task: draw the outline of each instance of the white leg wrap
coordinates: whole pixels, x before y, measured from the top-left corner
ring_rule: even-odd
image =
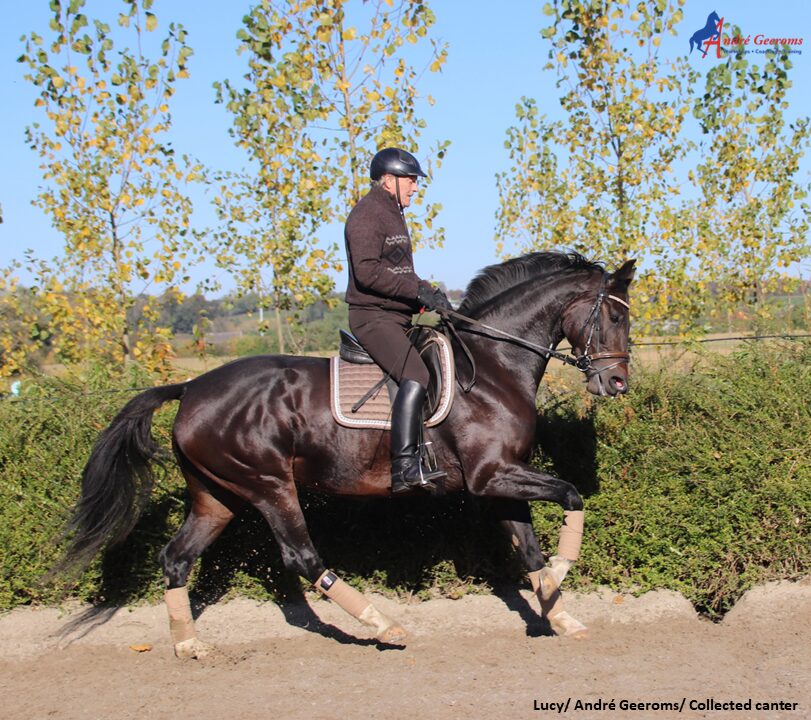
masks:
[[[314,584],[316,588],[363,624],[374,629],[378,640],[387,643],[403,643],[406,637],[405,631],[394,621],[379,611],[359,592],[344,582],[330,571],[325,571]]]
[[[165,593],[165,601],[169,616],[171,637],[174,644],[181,643],[195,638],[195,630],[187,588],[183,587],[168,589]]]
[[[179,658],[191,658],[202,659],[212,652],[212,647],[196,638],[196,633],[187,588],[184,586],[179,588],[168,589],[165,593],[165,601],[169,615],[170,629],[175,655]]]
[[[584,527],[584,512],[580,510],[564,512],[564,523],[560,531],[557,555],[573,562],[578,559],[582,542]]]

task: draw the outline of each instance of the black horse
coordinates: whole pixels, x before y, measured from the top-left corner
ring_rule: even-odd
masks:
[[[83,473],[82,490],[69,526],[75,531],[66,562],[84,564],[104,547],[123,539],[133,527],[151,489],[150,462],[160,450],[151,435],[152,412],[168,400],[180,400],[173,431],[173,450],[188,487],[192,504],[184,524],[160,555],[166,579],[171,632],[177,656],[200,657],[207,649],[196,637],[185,583],[193,564],[247,502],[262,513],[279,545],[285,566],[302,576],[363,623],[373,628],[380,642],[403,642],[404,630],[324,566],[311,541],[296,489],[334,495],[385,496],[390,493],[388,432],[345,428],[333,422],[329,400],[328,359],[290,356],[260,356],[236,360],[188,382],[149,389],[132,399],[99,437]],[[556,633],[573,636],[586,628],[563,610],[558,587],[579,552],[583,526],[582,499],[573,485],[527,465],[535,437],[537,389],[551,355],[565,357],[553,349],[566,337],[591,393],[612,396],[627,392],[629,323],[628,288],[634,273],[634,261],[627,261],[613,274],[575,254],[535,253],[486,268],[470,283],[459,312],[476,323],[454,321],[477,367],[477,379],[470,391],[458,393],[448,418],[429,432],[440,466],[449,473],[443,489],[490,497],[533,583],[542,611]],[[564,509],[558,553],[546,564],[530,522],[529,500],[553,501]]]

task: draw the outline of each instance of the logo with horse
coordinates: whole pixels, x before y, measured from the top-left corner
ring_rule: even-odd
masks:
[[[703,44],[702,58],[706,58],[709,48],[716,45],[717,58],[721,58],[721,51],[728,52],[722,46],[721,42],[724,18],[719,17],[716,11],[712,11],[708,16],[704,27],[694,33],[689,40],[691,54],[695,46],[701,51]]]
[[[803,45],[804,38],[796,36],[772,37],[762,33],[750,34],[743,34],[737,27],[732,34],[724,34],[724,18],[719,16],[715,10],[708,15],[705,25],[689,38],[690,54],[696,47],[702,53],[701,57],[706,58],[710,48],[715,47],[715,54],[718,59],[725,57],[731,52],[741,54],[750,52],[761,53],[775,52],[801,54],[802,50],[798,47]],[[748,49],[751,44],[754,49]]]

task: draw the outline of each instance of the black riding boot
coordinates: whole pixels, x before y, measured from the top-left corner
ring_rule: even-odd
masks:
[[[393,494],[400,493],[415,489],[434,489],[436,481],[445,477],[446,473],[440,470],[432,471],[426,468],[421,462],[419,442],[423,418],[423,405],[427,390],[417,381],[405,379],[401,381],[392,409],[391,448],[392,465],[391,472],[391,485]]]

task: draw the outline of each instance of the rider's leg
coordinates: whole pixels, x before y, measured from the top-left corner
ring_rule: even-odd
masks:
[[[420,461],[420,435],[423,419],[423,405],[429,380],[429,373],[427,367],[406,335],[406,331],[411,327],[410,315],[375,310],[351,308],[349,317],[351,330],[377,364],[397,382],[399,387],[392,409],[391,453],[392,461],[392,492],[400,492],[420,488],[433,489],[435,482],[445,476],[444,472],[427,470]]]
[[[392,467],[391,472],[393,493],[405,492],[412,489],[433,489],[437,481],[445,477],[446,473],[440,470],[431,471],[424,466],[421,460],[420,445],[420,432],[423,421],[423,408],[426,392],[426,388],[415,380],[403,379],[400,383],[392,411],[391,446]]]

